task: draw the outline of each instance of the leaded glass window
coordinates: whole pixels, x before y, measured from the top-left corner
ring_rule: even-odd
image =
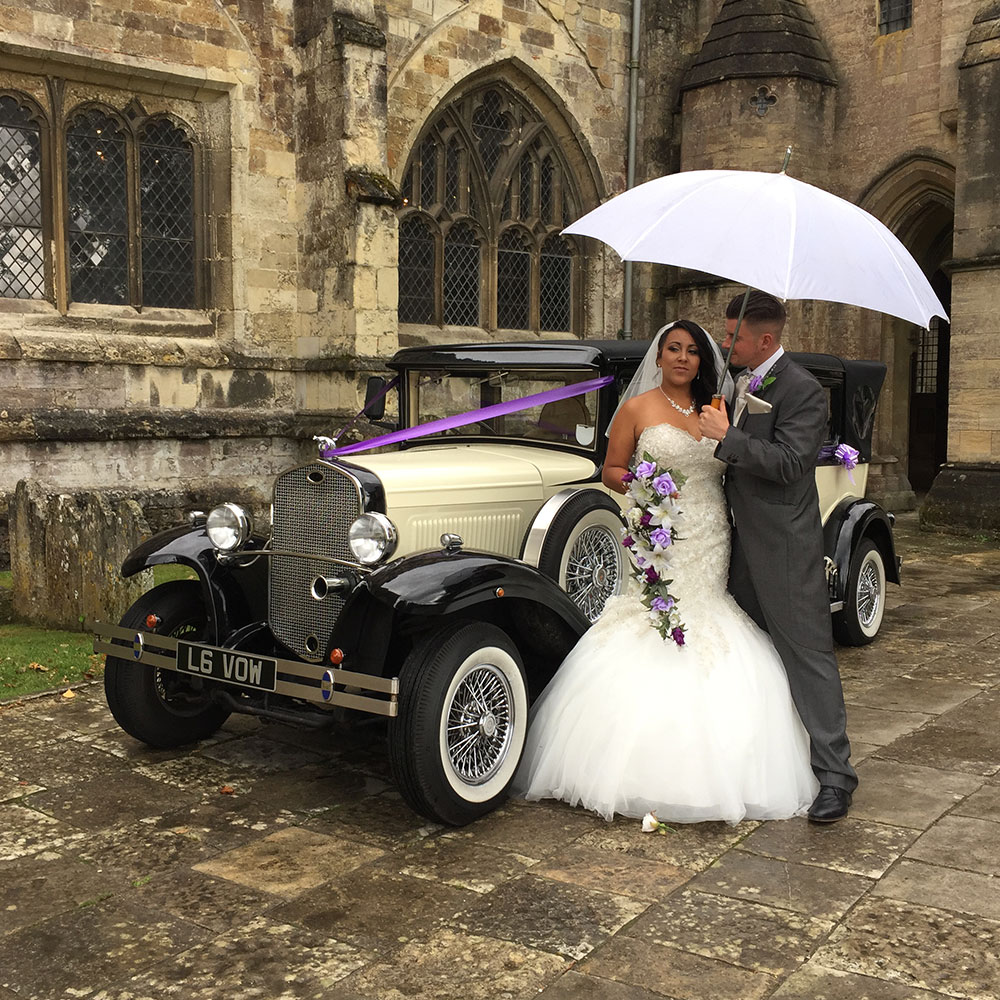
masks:
[[[570,329],[570,312],[569,308],[571,287],[572,257],[566,241],[562,236],[552,236],[547,240],[542,249],[540,259],[539,286],[539,326],[542,331],[564,331]]]
[[[883,35],[906,29],[912,26],[913,5],[911,0],[879,0],[879,34]]]
[[[497,327],[504,329],[525,329],[529,328],[530,308],[530,292],[531,253],[528,241],[520,231],[509,229],[501,236],[498,246],[497,275]]]
[[[399,224],[399,273],[398,314],[400,322],[433,323],[435,315],[434,303],[435,275],[435,237],[427,221],[419,215],[410,215]]]
[[[66,151],[68,184],[68,250],[71,299],[80,302],[124,304],[129,302],[127,167],[125,136],[113,117],[95,109],[81,114],[71,123],[67,133]]]
[[[575,269],[583,262],[576,242],[557,235],[570,220],[580,215],[580,199],[566,158],[536,110],[504,84],[492,84],[466,94],[439,110],[429,121],[412,152],[401,182],[403,197],[399,233],[399,322],[569,333],[582,324],[574,318]]]
[[[44,249],[42,231],[41,140],[40,126],[34,121],[29,108],[10,95],[0,96],[0,297],[23,298],[42,298],[45,292]]]
[[[139,174],[141,241],[142,302],[148,306],[189,308],[195,305],[194,251],[193,150],[183,131],[166,119],[159,119],[146,126],[140,138]]]
[[[450,325],[477,326],[480,321],[479,309],[480,295],[480,246],[471,227],[463,222],[453,226],[445,237],[444,250],[444,324]]]
[[[163,115],[150,117],[135,97],[120,112],[110,106],[89,104],[72,107],[61,122],[50,123],[48,113],[31,98],[12,92],[0,92],[0,298],[48,298],[62,308],[73,302],[151,307],[196,308],[206,297],[199,270],[201,235],[196,207],[198,150],[186,126]]]

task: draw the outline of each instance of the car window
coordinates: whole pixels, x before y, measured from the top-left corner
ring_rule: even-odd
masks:
[[[458,415],[499,403],[517,400],[591,379],[595,374],[591,371],[534,371],[497,369],[477,372],[419,371],[409,373],[411,425]],[[478,421],[444,431],[443,436],[500,438],[550,442],[591,450],[595,443],[599,393],[592,391],[565,399],[547,401],[501,416]]]

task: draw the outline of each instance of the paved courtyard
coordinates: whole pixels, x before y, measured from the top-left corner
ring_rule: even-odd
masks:
[[[151,752],[115,728],[99,685],[0,709],[0,998],[158,1000],[169,997],[355,1000],[370,998],[722,1000],[773,996],[782,1000],[931,1000],[935,997],[1000,997],[1000,552],[980,542],[919,534],[913,514],[897,525],[905,587],[892,589],[885,629],[874,646],[839,652],[861,785],[848,820],[825,829],[801,821],[684,826],[667,835],[643,835],[636,820],[606,822],[568,806],[513,803],[463,830],[435,827],[410,812],[391,788],[379,722],[364,723],[351,735],[310,733],[242,718],[232,719],[217,738],[184,752]]]

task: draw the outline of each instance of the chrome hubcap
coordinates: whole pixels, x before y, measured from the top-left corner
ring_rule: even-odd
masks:
[[[866,562],[859,576],[858,585],[858,597],[857,604],[859,620],[863,627],[868,628],[877,618],[881,604],[881,582],[877,567],[871,562]]]
[[[483,784],[491,778],[502,765],[510,747],[513,731],[512,718],[513,694],[506,676],[493,665],[483,664],[475,667],[463,678],[456,691],[448,710],[447,725],[447,750],[451,766],[463,782],[475,785]]]
[[[573,545],[567,562],[565,591],[591,622],[597,621],[608,599],[615,591],[620,571],[620,544],[617,536],[604,526],[594,526],[581,532]]]

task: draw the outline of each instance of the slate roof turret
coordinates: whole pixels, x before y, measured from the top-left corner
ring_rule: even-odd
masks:
[[[751,78],[802,77],[833,85],[837,82],[830,59],[805,0],[726,0],[691,67],[685,75],[681,89],[689,90],[731,78]]]

